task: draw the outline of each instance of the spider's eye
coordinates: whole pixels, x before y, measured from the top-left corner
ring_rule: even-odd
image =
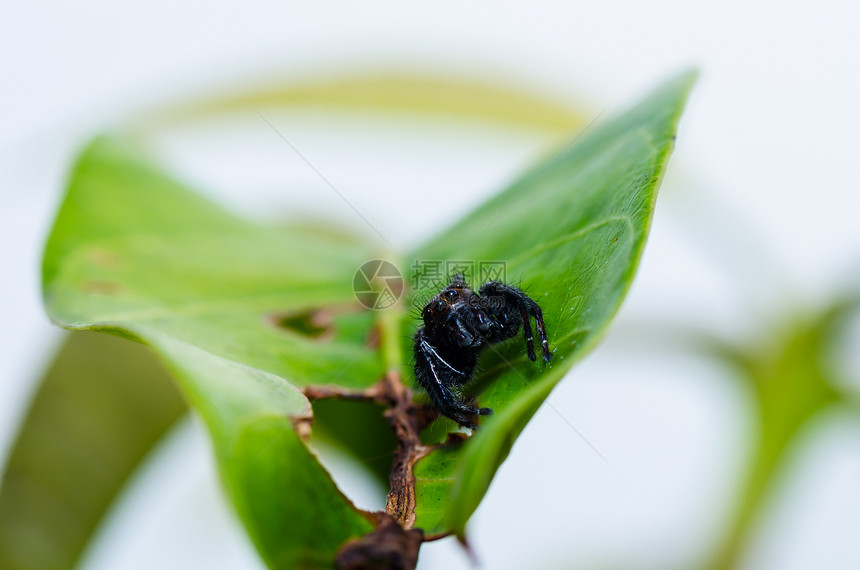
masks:
[[[459,293],[456,290],[450,289],[444,292],[443,296],[449,303],[453,303],[457,301],[459,297]]]
[[[440,313],[444,313],[448,308],[448,304],[444,300],[438,299],[432,303],[431,307],[434,312]]]

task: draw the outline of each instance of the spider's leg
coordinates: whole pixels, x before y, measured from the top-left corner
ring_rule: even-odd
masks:
[[[472,370],[460,370],[454,367],[427,338],[423,328],[416,333],[414,345],[415,360],[414,365],[416,379],[429,395],[433,403],[441,414],[455,421],[460,425],[474,429],[476,425],[470,418],[479,415],[487,415],[492,414],[492,409],[468,406],[458,399],[451,389],[451,386],[464,383],[471,374]]]
[[[541,342],[542,348],[542,354],[545,361],[548,362],[552,359],[552,354],[549,349],[545,324],[543,318],[542,311],[538,305],[532,301],[535,310],[529,312],[535,319],[536,325]]]
[[[526,342],[528,357],[531,361],[536,361],[536,356],[534,348],[533,337],[532,331],[529,320],[529,314],[524,304],[519,304],[519,308],[522,318],[523,329]]]
[[[442,357],[439,352],[426,338],[421,338],[419,351],[426,360],[433,382],[423,382],[424,387],[432,385],[439,389],[440,398],[436,402],[441,409],[448,409],[458,414],[475,415],[488,415],[492,413],[491,408],[476,408],[465,404],[457,398],[451,390],[451,386],[465,383],[471,374],[471,370],[457,370]],[[420,362],[417,354],[416,354],[416,363]]]
[[[501,296],[509,303],[519,311],[522,317],[522,321],[529,359],[535,361],[536,357],[531,326],[529,320],[530,316],[534,318],[541,343],[542,355],[545,361],[550,361],[552,356],[548,346],[548,341],[542,311],[538,304],[521,290],[513,286],[494,281],[484,283],[480,290],[481,295],[494,295]]]

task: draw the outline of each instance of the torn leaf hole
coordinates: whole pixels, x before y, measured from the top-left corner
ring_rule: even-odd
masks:
[[[312,401],[314,419],[314,428],[310,442],[313,447],[319,441],[334,443],[339,448],[349,450],[357,461],[374,475],[383,486],[388,486],[397,440],[388,423],[383,416],[384,406],[374,403],[331,398]],[[333,473],[337,481],[342,478],[340,473]]]
[[[280,330],[298,334],[322,342],[330,340],[334,337],[336,330],[332,313],[325,309],[308,309],[307,310],[267,314],[266,320],[269,324]]]

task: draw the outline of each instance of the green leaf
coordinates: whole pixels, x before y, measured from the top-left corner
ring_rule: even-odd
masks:
[[[76,166],[45,255],[43,285],[50,317],[67,328],[113,332],[151,345],[177,377],[187,399],[209,426],[225,487],[263,557],[273,568],[329,567],[338,546],[373,529],[372,521],[342,496],[300,436],[312,409],[299,388],[313,384],[365,389],[410,358],[408,338],[398,345],[396,326],[407,318],[402,307],[377,314],[359,310],[352,293],[353,272],[366,260],[378,257],[370,246],[356,237],[313,227],[261,227],[238,218],[199,197],[148,164],[137,150],[112,139],[98,139],[85,151]],[[476,392],[481,403],[497,409],[472,441],[439,448],[417,464],[418,525],[431,534],[463,529],[519,432],[572,362],[594,343],[618,307],[630,283],[646,237],[656,190],[674,140],[675,128],[693,76],[687,75],[669,84],[627,114],[592,131],[411,256],[417,259],[506,260],[508,279],[527,287],[544,308],[555,352],[553,364],[543,368],[525,360],[521,343],[508,343],[484,354]],[[374,324],[382,329],[383,343],[372,342]]]
[[[348,538],[362,536],[373,529],[372,519],[354,508],[338,489],[296,432],[290,420],[310,414],[310,404],[299,391],[276,376],[223,358],[153,330],[145,333],[154,348],[164,355],[181,382],[193,406],[206,420],[212,432],[220,469],[232,501],[264,558],[273,568],[324,568],[332,565],[334,552]]]
[[[482,419],[481,430],[465,445],[443,446],[420,461],[416,468],[418,504],[416,525],[432,535],[452,531],[460,535],[521,430],[572,364],[592,347],[610,322],[631,283],[647,237],[658,187],[674,143],[677,124],[695,75],[685,74],[663,86],[635,108],[587,133],[556,156],[526,174],[520,180],[411,255],[417,260],[505,261],[507,278],[529,292],[542,306],[554,354],[552,362],[545,366],[528,361],[521,340],[490,349],[482,356],[474,394],[481,405],[493,407],[496,414]]]
[[[369,532],[373,524],[344,498],[292,427],[310,414],[310,404],[296,387],[311,383],[364,388],[381,378],[384,367],[366,340],[372,325],[371,314],[359,311],[351,289],[353,271],[370,256],[370,248],[354,237],[306,228],[258,227],[217,208],[145,163],[137,150],[103,138],[93,143],[79,160],[46,250],[44,266],[44,295],[50,317],[67,328],[108,331],[135,338],[153,346],[179,378],[183,393],[210,429],[225,485],[262,555],[273,567],[315,567],[332,563],[334,550],[345,540]],[[321,321],[331,334],[319,335],[296,323]]]
[[[30,407],[7,465],[0,490],[0,567],[9,570],[38,568],[47,570],[73,567],[105,512],[125,481],[163,435],[187,409],[172,380],[148,350],[139,345],[105,335],[75,334],[68,337],[48,370]]]

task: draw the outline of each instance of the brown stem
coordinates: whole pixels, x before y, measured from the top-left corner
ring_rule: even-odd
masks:
[[[399,373],[391,369],[379,382],[364,390],[351,390],[330,386],[307,386],[302,391],[309,400],[339,398],[378,403],[386,408],[384,416],[394,430],[396,442],[390,480],[391,489],[387,497],[385,512],[375,514],[377,529],[360,539],[350,540],[341,547],[336,558],[337,567],[342,570],[371,567],[410,570],[415,566],[420,545],[424,540],[441,538],[438,536],[425,537],[421,529],[414,529],[416,500],[414,467],[417,462],[439,445],[423,445],[420,439],[420,432],[438,416],[437,412],[425,409],[412,402],[412,391],[404,385]],[[300,419],[308,421],[296,425],[310,432],[310,418],[304,416]]]
[[[385,512],[405,529],[413,528],[415,521],[415,484],[414,467],[417,461],[429,453],[434,447],[422,444],[420,440],[420,432],[437,414],[424,409],[412,402],[412,392],[405,386],[397,372],[390,370],[381,381],[364,390],[351,390],[330,386],[306,386],[302,392],[311,400],[333,398],[374,402],[387,407],[384,416],[393,428],[397,442],[390,479],[391,490],[387,497]]]
[[[415,521],[415,508],[416,504],[414,467],[417,461],[429,453],[432,448],[421,443],[420,438],[421,429],[426,425],[427,415],[423,410],[413,404],[411,391],[405,387],[396,373],[390,370],[383,381],[387,389],[386,394],[390,400],[390,406],[384,415],[394,430],[397,441],[390,478],[391,489],[386,499],[386,512],[390,515],[406,529],[413,528]]]
[[[303,394],[311,401],[322,399],[338,398],[342,399],[364,401],[381,403],[386,404],[386,400],[380,400],[383,396],[384,387],[381,381],[364,390],[351,390],[334,386],[321,386],[313,385],[307,386],[302,389]]]

